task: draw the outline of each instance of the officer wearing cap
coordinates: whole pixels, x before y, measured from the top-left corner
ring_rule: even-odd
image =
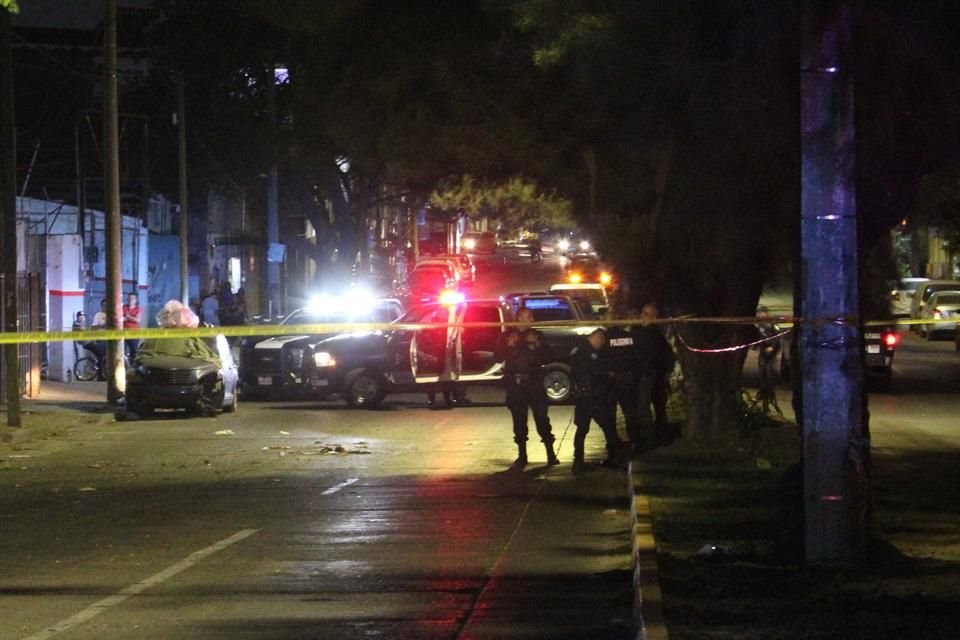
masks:
[[[571,353],[571,375],[573,379],[575,398],[574,423],[576,427],[574,439],[574,455],[573,472],[581,471],[584,466],[584,450],[585,438],[589,431],[591,421],[596,421],[606,439],[607,458],[603,461],[602,466],[614,467],[618,466],[617,455],[623,445],[616,430],[616,412],[615,375],[610,366],[607,336],[603,329],[596,329],[579,345]]]
[[[548,415],[548,401],[543,383],[543,368],[550,360],[550,352],[540,332],[530,326],[534,319],[532,311],[523,307],[516,316],[520,327],[512,328],[503,334],[497,348],[496,358],[505,363],[504,381],[506,388],[506,404],[512,416],[514,439],[518,448],[518,456],[514,464],[521,467],[527,465],[527,454],[526,445],[528,434],[527,413],[532,411],[537,432],[545,446],[548,465],[560,464],[553,449],[554,437]]]

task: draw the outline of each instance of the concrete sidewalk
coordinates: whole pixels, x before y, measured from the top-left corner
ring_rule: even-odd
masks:
[[[24,398],[20,400],[21,414],[21,427],[7,427],[6,403],[0,404],[0,444],[17,445],[36,438],[43,438],[51,433],[63,428],[65,424],[64,417],[82,415],[98,416],[107,421],[112,420],[115,408],[106,402],[107,382],[80,382],[68,383],[45,380],[40,384],[40,392],[38,398]]]

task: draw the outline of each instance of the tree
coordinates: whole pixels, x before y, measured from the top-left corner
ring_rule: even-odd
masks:
[[[936,228],[944,242],[944,247],[952,261],[960,252],[960,167],[953,166],[925,176],[920,181],[919,190],[914,209],[916,221]]]
[[[441,209],[465,211],[473,217],[486,217],[495,219],[508,229],[521,230],[535,230],[547,227],[554,229],[568,229],[575,226],[572,216],[572,203],[557,196],[555,192],[542,192],[535,182],[521,177],[513,177],[502,183],[482,183],[468,173],[460,177],[444,180],[430,196],[430,204]]]

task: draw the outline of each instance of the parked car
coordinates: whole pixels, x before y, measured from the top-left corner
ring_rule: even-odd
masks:
[[[209,415],[220,411],[233,413],[238,407],[238,368],[225,336],[220,334],[213,338],[171,338],[144,340],[127,371],[125,398],[125,413],[146,416],[157,410],[183,410],[200,415]],[[206,348],[200,348],[195,341],[202,341]],[[213,362],[214,358],[219,358],[219,363]]]
[[[304,368],[304,358],[310,344],[318,342],[339,332],[284,335],[241,341],[240,380],[242,392],[251,395],[265,393],[291,392],[295,393],[312,392],[313,388],[308,385]],[[394,298],[371,298],[345,295],[341,297],[320,297],[310,306],[295,310],[282,320],[279,326],[314,325],[349,322],[365,322],[388,323],[403,315],[403,307],[400,301]]]
[[[912,298],[911,305],[911,311],[910,318],[916,320],[921,319],[923,315],[923,310],[930,296],[937,291],[954,290],[960,290],[960,281],[956,280],[930,280],[919,284]],[[921,331],[919,325],[913,325],[913,330],[918,333]]]
[[[946,333],[953,334],[956,329],[956,325],[960,317],[960,290],[945,290],[934,292],[928,299],[922,310],[920,319],[933,323],[917,325],[920,335],[930,340],[934,340],[939,335]]]
[[[391,331],[340,335],[329,338],[312,346],[310,383],[318,389],[341,395],[350,406],[371,408],[379,405],[388,394],[423,389],[442,381],[454,380],[464,386],[499,384],[503,375],[503,364],[495,359],[496,348],[505,324],[516,319],[513,304],[504,300],[470,300],[451,304],[432,303],[413,307],[394,324],[436,324],[437,328],[405,329],[399,326]],[[552,403],[567,402],[571,393],[569,352],[593,328],[539,326],[554,360],[544,368],[543,384]],[[565,304],[568,311],[574,307],[564,296],[550,296],[552,304]],[[466,327],[457,325],[474,322],[495,323],[500,326]]]
[[[417,303],[438,300],[443,291],[453,291],[458,290],[458,284],[450,269],[444,266],[425,265],[414,268],[408,275],[408,297],[406,307]]]
[[[537,238],[529,237],[517,241],[513,246],[517,252],[517,255],[521,257],[528,257],[532,263],[539,263],[542,259],[542,248],[541,241]]]
[[[911,314],[911,310],[912,300],[918,286],[930,280],[928,278],[908,277],[897,281],[891,292],[891,309],[892,317],[897,318],[909,318]]]
[[[471,231],[463,234],[460,241],[460,252],[470,254],[495,254],[497,251],[497,240],[494,233],[489,231],[479,232]]]
[[[576,254],[568,260],[565,267],[565,276],[569,282],[577,284],[583,282],[600,282],[602,273],[604,272],[599,260],[595,255],[589,254]]]
[[[471,256],[467,254],[448,254],[437,256],[437,258],[451,260],[458,264],[462,275],[460,280],[465,284],[472,286],[476,282],[477,276],[477,268],[475,262]]]
[[[449,275],[458,287],[472,284],[472,278],[470,272],[463,267],[459,259],[446,256],[433,256],[420,259],[413,269],[428,267],[429,266],[448,269]]]

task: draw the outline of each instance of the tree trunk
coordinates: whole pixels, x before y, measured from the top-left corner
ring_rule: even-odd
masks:
[[[684,374],[684,397],[687,415],[683,431],[684,438],[711,443],[718,443],[726,440],[736,432],[741,416],[741,374],[746,355],[746,349],[728,352],[702,352],[698,350],[719,349],[746,343],[746,327],[728,326],[712,327],[696,324],[681,325],[678,331],[679,342],[678,354]]]

